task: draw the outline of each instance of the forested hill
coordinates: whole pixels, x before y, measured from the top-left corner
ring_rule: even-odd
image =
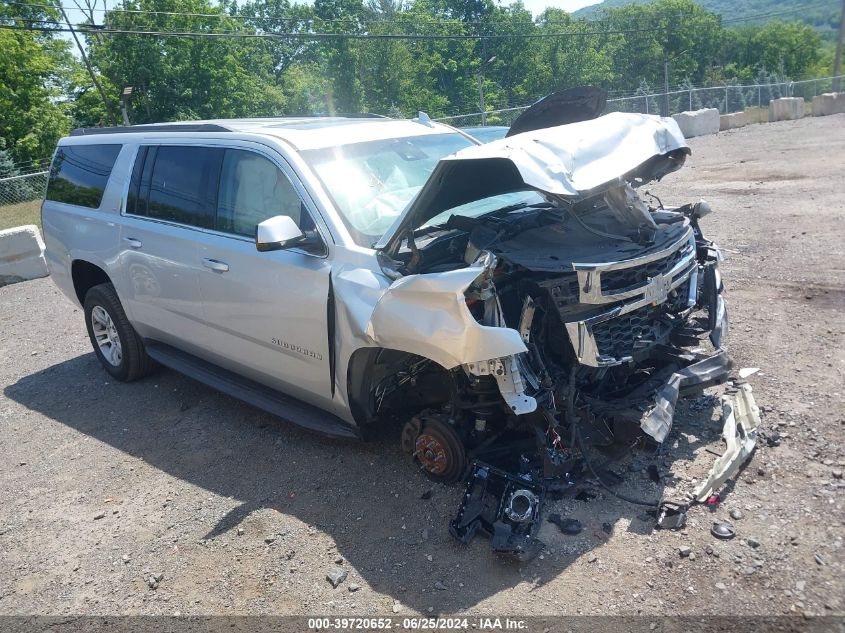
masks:
[[[781,0],[696,0],[699,5],[722,16],[723,21],[726,25],[739,26],[764,23],[772,20],[799,21],[812,25],[832,37],[839,25],[841,6],[841,0],[792,0],[788,2]],[[593,5],[574,12],[574,16],[581,17],[594,18],[599,16],[603,9],[625,6],[630,4],[648,2],[648,0],[605,0],[600,4]]]

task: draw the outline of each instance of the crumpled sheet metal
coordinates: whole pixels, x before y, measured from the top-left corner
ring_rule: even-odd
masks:
[[[367,328],[367,334],[378,346],[412,353],[431,359],[448,370],[463,364],[510,356],[528,351],[518,331],[509,328],[484,326],[478,323],[468,309],[464,292],[484,270],[482,266],[472,266],[468,268],[438,273],[412,275],[398,279],[384,292],[374,309]]]
[[[522,180],[521,186],[532,188],[557,196],[576,198],[605,186],[620,184],[622,178],[655,157],[688,147],[677,123],[672,119],[650,115],[627,113],[610,113],[596,119],[521,133],[514,136],[461,150],[440,160],[426,182],[415,197],[375,246],[377,249],[387,247],[410,228],[417,227],[446,209],[478,198],[479,190],[472,196],[462,197],[461,193],[466,187],[467,173],[475,173],[477,178],[483,178],[484,171],[472,172],[473,162],[494,159],[510,161]],[[495,182],[488,189],[495,191]]]
[[[715,462],[707,477],[695,490],[693,494],[697,502],[702,503],[725,483],[729,478],[733,477],[750,457],[755,447],[760,423],[759,409],[755,402],[750,384],[742,384],[736,394],[723,395],[722,400],[724,427],[723,435],[726,445],[724,453]]]
[[[462,150],[442,161],[471,160],[489,158],[505,158],[513,162],[526,184],[549,193],[567,196],[575,196],[605,184],[633,170],[655,156],[666,154],[674,150],[688,147],[680,129],[673,119],[649,115],[626,113],[611,113],[592,120],[527,132],[482,145]]]
[[[730,358],[724,350],[720,350],[716,354],[688,366],[673,373],[667,381],[658,391],[655,398],[655,404],[641,420],[640,424],[643,431],[659,442],[663,442],[671,429],[678,398],[681,390],[699,385],[713,384],[725,378],[732,365]]]

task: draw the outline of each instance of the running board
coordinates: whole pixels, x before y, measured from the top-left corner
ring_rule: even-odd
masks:
[[[306,429],[325,435],[338,438],[359,438],[358,434],[353,426],[334,415],[309,404],[184,352],[166,344],[147,340],[145,345],[148,355],[161,364],[190,378]]]

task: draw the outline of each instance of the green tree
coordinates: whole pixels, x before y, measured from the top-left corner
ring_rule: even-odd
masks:
[[[281,114],[284,109],[284,94],[277,85],[273,72],[276,65],[269,50],[253,39],[214,37],[167,37],[121,34],[100,37],[88,35],[90,59],[111,86],[109,95],[116,103],[124,86],[134,87],[131,118],[133,123]],[[211,18],[194,16],[147,13],[131,13],[115,9],[106,14],[105,23],[113,29],[189,32],[231,31],[235,33],[247,30],[242,22],[226,15],[220,7],[205,0],[128,0],[121,8],[178,13],[216,14]]]
[[[586,34],[596,30],[582,21],[575,21],[566,13],[559,9],[548,8],[539,16],[537,32],[548,37],[532,40],[533,59],[525,79],[523,91],[534,97],[539,97],[554,91],[575,86],[588,84],[609,87],[613,82],[610,51],[601,36]]]
[[[688,76],[696,85],[701,83],[709,66],[717,62],[721,48],[722,30],[717,15],[707,11],[691,0],[659,0],[645,5],[635,4],[607,10],[605,16],[607,29],[621,32],[608,38],[608,45],[611,50],[612,67],[617,79],[615,89],[634,91],[643,79],[653,86],[662,86],[664,82],[664,61],[669,61],[669,83],[673,86]]]
[[[802,79],[813,66],[819,61],[822,39],[811,26],[796,23],[770,22],[760,27],[750,29],[748,33],[745,60],[747,66],[780,72],[793,79]]]
[[[0,144],[17,163],[45,158],[52,153],[59,138],[69,130],[70,122],[66,104],[61,101],[62,87],[72,66],[67,43],[54,37],[50,34],[0,29],[0,132]],[[19,26],[27,25],[29,20],[56,19],[55,10],[45,8],[42,2],[0,5],[0,21]]]
[[[347,38],[332,38],[323,41],[321,48],[327,72],[330,79],[328,99],[328,112],[353,113],[363,110],[362,89],[360,78],[360,47],[357,42]],[[364,7],[361,0],[314,0],[315,27],[326,33],[343,34],[354,34],[361,33],[363,29]]]

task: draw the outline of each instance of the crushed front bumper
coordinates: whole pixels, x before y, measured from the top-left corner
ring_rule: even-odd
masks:
[[[726,445],[725,451],[715,462],[707,477],[695,490],[693,494],[695,501],[702,503],[729,479],[735,475],[749,458],[755,449],[760,421],[759,409],[754,399],[751,386],[743,383],[735,393],[725,394],[722,398],[723,438]]]
[[[694,392],[710,386],[724,382],[727,378],[732,367],[732,361],[723,349],[710,356],[689,365],[673,373],[665,384],[656,392],[654,406],[650,408],[642,418],[640,424],[642,430],[658,442],[663,442],[671,429],[678,397],[685,392]]]

